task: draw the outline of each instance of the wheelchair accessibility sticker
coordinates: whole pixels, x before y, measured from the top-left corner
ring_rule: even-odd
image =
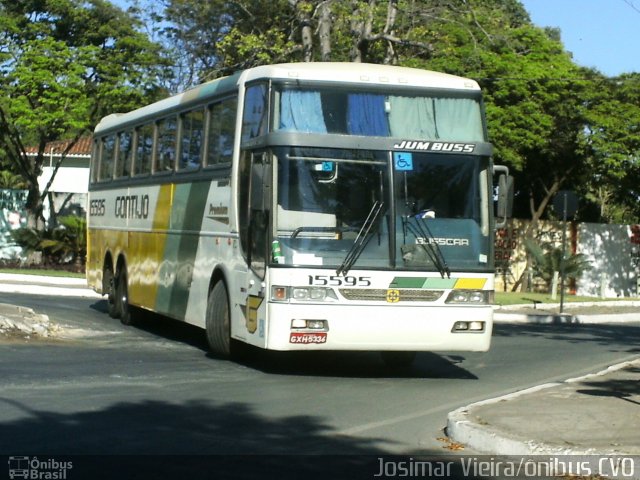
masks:
[[[408,152],[394,152],[393,154],[394,166],[395,170],[400,171],[413,171],[413,160],[412,153]]]

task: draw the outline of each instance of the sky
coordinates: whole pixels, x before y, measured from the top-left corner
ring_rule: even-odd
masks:
[[[607,76],[617,76],[623,73],[640,72],[640,0],[521,0],[535,25],[542,27],[558,27],[561,31],[561,37],[566,50],[572,53],[575,63],[587,67],[594,67]]]

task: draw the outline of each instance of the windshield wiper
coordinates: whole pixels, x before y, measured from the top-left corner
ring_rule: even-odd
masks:
[[[450,270],[439,246],[429,228],[424,214],[422,212],[416,215],[410,215],[405,218],[403,216],[403,222],[406,228],[415,236],[416,240],[423,239],[423,242],[417,242],[421,245],[428,257],[438,270],[442,278],[446,276],[450,279]],[[415,221],[412,224],[411,220]]]
[[[372,235],[372,228],[375,224],[384,206],[384,202],[376,201],[372,207],[356,238],[353,243],[350,249],[347,253],[343,261],[336,271],[337,276],[341,274],[346,275],[356,261],[364,250]]]

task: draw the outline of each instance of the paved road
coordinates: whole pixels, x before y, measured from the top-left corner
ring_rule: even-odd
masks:
[[[0,302],[20,304],[50,316],[51,320],[66,326],[94,332],[93,336],[63,341],[4,342],[0,348],[0,452],[8,455],[49,454],[177,454],[288,454],[295,453],[434,454],[451,453],[442,437],[447,413],[463,405],[534,385],[586,374],[637,355],[640,336],[638,325],[577,326],[498,325],[491,352],[484,354],[419,355],[413,370],[400,374],[388,370],[375,354],[251,354],[241,364],[208,357],[202,330],[156,318],[147,318],[137,327],[125,327],[106,315],[104,301],[84,298],[60,298],[0,293]]]

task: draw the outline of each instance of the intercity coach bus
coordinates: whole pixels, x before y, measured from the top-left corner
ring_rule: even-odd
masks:
[[[129,325],[134,307],[145,309],[204,328],[212,353],[226,358],[242,343],[273,350],[379,350],[389,365],[408,365],[418,351],[486,351],[490,346],[494,284],[494,198],[504,199],[509,184],[506,169],[492,164],[479,85],[473,80],[418,69],[351,63],[302,63],[261,66],[224,77],[128,113],[106,116],[95,129],[89,192],[87,281],[94,290],[107,296],[109,314]],[[496,172],[503,181],[499,194],[492,183]],[[497,216],[504,216],[506,202],[499,202]]]

